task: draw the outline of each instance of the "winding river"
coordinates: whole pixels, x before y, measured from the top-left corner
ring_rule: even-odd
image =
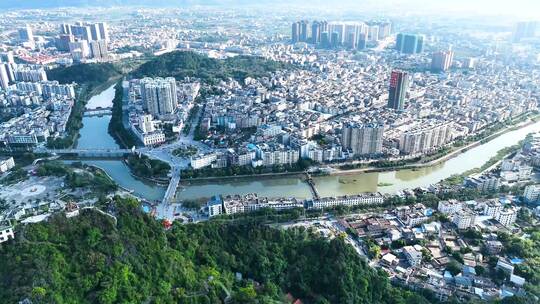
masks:
[[[96,166],[107,172],[112,179],[122,187],[133,191],[134,194],[149,200],[161,200],[166,190],[164,187],[159,186],[139,180],[132,176],[129,169],[122,160],[82,160],[83,163]],[[108,132],[108,126],[111,119],[110,115],[83,117],[83,127],[80,131],[80,136],[77,143],[77,148],[119,148],[119,146]],[[115,94],[114,84],[101,93],[92,97],[88,102],[86,106],[87,109],[94,109],[98,107],[110,107]]]
[[[495,155],[499,150],[513,145],[524,138],[528,133],[540,131],[540,121],[523,128],[505,133],[482,145],[473,148],[455,157],[435,166],[418,169],[410,169],[395,171],[368,173],[358,173],[347,175],[336,175],[315,177],[314,181],[321,196],[331,196],[357,194],[363,192],[371,192],[394,193],[403,189],[428,186],[452,175],[461,173],[473,168],[479,167]],[[311,197],[310,189],[300,178],[292,176],[284,177],[237,179],[232,179],[224,181],[199,182],[179,187],[177,196],[179,199],[192,200],[206,198],[216,194],[243,194],[255,192],[262,196],[275,197],[288,197],[307,198]],[[149,200],[160,200],[164,194],[165,188],[138,180],[131,175],[127,166],[120,160],[84,160],[85,163],[97,166],[103,169],[121,186],[127,189],[133,190],[135,194]],[[111,116],[106,116],[83,117],[84,126],[81,130],[77,147],[84,148],[118,148],[117,144],[107,131]],[[106,107],[111,106],[114,95],[114,85],[99,94],[91,98],[87,104],[87,108]]]

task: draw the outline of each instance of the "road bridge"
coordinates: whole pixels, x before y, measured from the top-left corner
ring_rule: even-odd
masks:
[[[181,172],[181,171],[179,167],[172,167],[171,174],[171,179],[162,201],[162,204],[170,204],[176,193],[181,177],[180,178]]]
[[[112,115],[112,108],[98,108],[100,109],[95,109],[87,110],[85,111],[83,116],[88,117],[97,116]]]
[[[55,155],[76,155],[80,157],[100,157],[113,158],[122,157],[128,154],[137,152],[136,150],[126,149],[46,149],[38,151],[42,153],[47,153]]]
[[[78,157],[97,157],[114,158],[123,157],[128,154],[144,154],[150,156],[148,148],[134,149],[136,148],[128,149],[44,149],[34,149],[34,153],[46,153],[51,154],[55,157],[62,155],[75,155]],[[162,200],[162,204],[166,205],[172,203],[173,198],[174,198],[181,179],[181,169],[180,165],[172,165],[171,170],[171,178],[168,187]]]

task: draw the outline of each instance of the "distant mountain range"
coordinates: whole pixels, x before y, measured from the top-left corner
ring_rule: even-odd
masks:
[[[341,7],[355,8],[363,10],[370,10],[375,8],[379,10],[405,12],[441,12],[452,15],[458,15],[462,12],[489,15],[506,15],[514,17],[525,17],[537,19],[540,8],[540,0],[518,0],[506,1],[480,0],[364,0],[246,0],[0,0],[0,9],[22,9],[68,7],[102,7],[125,6],[144,6],[159,7],[203,5],[232,7],[249,5],[258,6],[266,5],[267,7],[289,5],[308,7],[320,6],[336,8]]]
[[[289,3],[292,1],[276,0],[272,1],[266,0],[263,1],[259,0],[254,1],[252,0],[0,0],[0,8],[10,9],[25,8],[41,8],[64,7],[74,7],[97,6],[109,7],[114,6],[126,6],[130,5],[135,6],[179,6],[202,5],[247,5],[251,4],[258,5],[264,3]],[[292,0],[295,2],[301,3],[306,1]]]

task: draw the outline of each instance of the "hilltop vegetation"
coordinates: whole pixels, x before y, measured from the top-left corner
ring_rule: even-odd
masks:
[[[209,83],[213,83],[222,79],[232,78],[241,81],[248,77],[263,77],[274,71],[291,66],[284,63],[264,59],[259,57],[251,56],[240,56],[229,58],[222,60],[215,59],[192,52],[180,51],[175,51],[155,58],[143,64],[133,72],[133,76],[137,78],[148,77],[174,77],[181,80],[185,77],[197,77]]]
[[[92,87],[95,87],[107,82],[111,79],[121,76],[120,72],[112,63],[94,63],[90,64],[78,64],[67,67],[58,67],[47,72],[49,80],[56,80],[63,84],[75,82],[80,85],[88,85]]]
[[[429,303],[423,297],[391,286],[383,274],[371,268],[356,253],[353,248],[341,239],[327,240],[304,229],[281,230],[246,220],[232,223],[207,222],[198,224],[176,225],[168,232],[156,221],[142,212],[135,200],[115,198],[116,203],[109,208],[116,211],[117,225],[112,218],[91,210],[84,210],[80,216],[68,219],[60,214],[52,217],[49,222],[29,225],[16,232],[16,240],[0,245],[0,297],[7,303],[14,303],[28,297],[36,303],[222,303],[228,295],[232,303],[284,303],[284,294],[289,293],[307,303]],[[243,280],[235,280],[235,273],[242,273]]]

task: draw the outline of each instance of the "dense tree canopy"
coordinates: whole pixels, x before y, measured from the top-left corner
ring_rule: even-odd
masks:
[[[198,224],[176,225],[170,230],[164,230],[159,222],[141,212],[136,201],[116,198],[116,203],[108,208],[115,211],[117,220],[92,210],[85,210],[80,216],[69,219],[60,214],[53,217],[46,223],[33,224],[17,230],[17,239],[0,245],[0,296],[7,304],[28,298],[40,303],[221,303],[227,297],[234,303],[280,303],[287,292],[307,303],[428,303],[421,296],[392,287],[384,275],[371,268],[340,238],[329,241],[303,229],[281,230],[246,220],[232,223],[209,222]],[[235,273],[242,273],[242,280],[235,279]]]
[[[196,77],[211,83],[221,79],[233,78],[241,81],[247,77],[260,77],[265,76],[270,72],[287,67],[289,66],[284,63],[268,60],[259,57],[251,56],[239,56],[220,60],[207,57],[193,52],[179,51],[159,56],[143,64],[133,72],[133,76],[138,78],[147,77],[174,77],[177,79],[182,79],[186,77]]]
[[[119,77],[121,74],[113,64],[109,63],[94,63],[90,64],[78,64],[67,67],[58,67],[47,72],[48,78],[51,80],[56,80],[62,83],[70,83],[75,82],[81,85],[84,84],[95,86],[105,83],[112,78]]]

